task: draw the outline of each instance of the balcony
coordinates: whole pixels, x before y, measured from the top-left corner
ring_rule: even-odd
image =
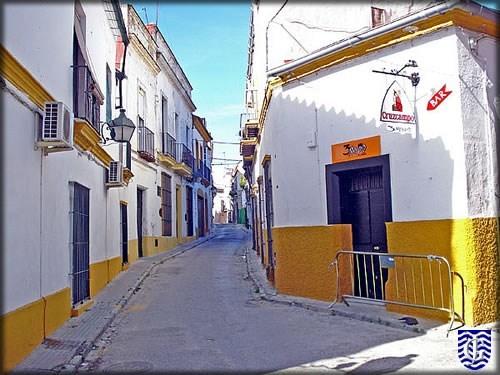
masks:
[[[211,171],[208,167],[203,161],[199,160],[198,160],[194,162],[195,166],[195,169],[193,175],[195,178],[199,178],[202,184],[208,187],[211,183]]]
[[[175,143],[175,157],[176,163],[173,167],[176,173],[186,177],[192,175],[194,166],[194,158],[192,153],[186,145],[182,143]]]
[[[92,76],[90,69],[85,65],[80,65],[76,66],[73,66],[74,98],[74,118],[84,120],[89,124],[100,134],[100,106],[102,102],[96,83]]]
[[[161,153],[158,154],[157,158],[159,162],[168,168],[174,168],[177,162],[176,157],[177,153],[176,152],[176,141],[174,137],[165,131],[162,135],[162,144]]]
[[[154,143],[154,133],[148,128],[144,126],[139,126],[137,129],[137,138],[138,142],[137,149],[138,154],[144,159],[150,162],[155,162]]]
[[[205,163],[203,164],[204,170],[203,179],[206,180],[207,183],[206,186],[210,185],[212,181],[212,177],[211,170]]]

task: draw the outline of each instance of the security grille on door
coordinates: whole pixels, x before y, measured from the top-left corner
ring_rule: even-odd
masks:
[[[73,145],[73,116],[70,110],[61,102],[47,102],[45,105],[45,111],[42,122],[40,135],[37,144],[41,147],[54,147],[66,149],[72,149]]]
[[[111,161],[109,167],[109,169],[107,175],[107,179],[106,186],[109,187],[120,187],[124,185],[123,178],[122,167],[122,163],[119,161]]]

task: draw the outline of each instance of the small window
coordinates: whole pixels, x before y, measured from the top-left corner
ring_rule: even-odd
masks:
[[[371,11],[372,25],[373,28],[381,26],[385,24],[390,21],[389,16],[386,10],[381,8],[373,7],[371,7]]]

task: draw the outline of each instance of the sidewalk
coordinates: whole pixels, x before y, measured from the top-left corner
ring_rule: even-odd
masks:
[[[122,272],[95,297],[93,306],[80,316],[75,318],[71,318],[51,336],[45,339],[43,343],[11,372],[15,373],[34,372],[53,373],[74,371],[102,334],[113,321],[118,312],[125,306],[133,294],[140,290],[143,282],[150,274],[153,269],[160,264],[214,238],[215,234],[213,233],[208,236],[176,247],[170,251],[147,258],[141,258],[131,265],[128,270]]]
[[[349,307],[343,303],[338,303],[329,308],[330,302],[316,300],[295,296],[291,296],[278,293],[275,289],[268,281],[266,277],[265,271],[255,251],[251,248],[251,244],[248,242],[245,253],[246,257],[247,271],[254,285],[255,289],[260,295],[261,299],[271,302],[302,307],[309,310],[327,313],[396,328],[402,329],[421,334],[429,334],[446,337],[446,335],[449,324],[422,318],[417,316],[418,324],[412,326],[406,324],[398,319],[406,316],[387,311],[384,305],[380,304],[372,304],[349,300]],[[473,327],[477,329],[489,329],[498,330],[498,328],[494,323],[479,327]],[[456,322],[454,327],[459,327],[460,323]]]

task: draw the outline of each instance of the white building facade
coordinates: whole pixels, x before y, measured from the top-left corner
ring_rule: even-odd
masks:
[[[446,3],[426,6],[361,4],[320,7],[296,5],[270,11],[258,2],[253,5],[247,93],[248,119],[242,126],[241,148],[247,175],[253,187],[253,207],[255,246],[279,292],[334,301],[340,287],[328,266],[340,250],[435,255],[447,258],[456,277],[453,281],[454,306],[465,306],[457,314],[470,325],[498,320],[497,300],[499,267],[498,248],[498,177],[497,78],[495,73],[497,38],[496,14],[476,4]],[[347,293],[361,297],[387,300],[396,294],[397,274],[389,269],[371,275],[383,285],[378,292],[355,286]],[[438,293],[437,284],[424,284],[429,275],[423,272],[416,277],[424,289]],[[272,27],[283,23],[280,42],[273,45]],[[398,311],[422,315],[424,310],[389,307]],[[428,304],[422,297],[415,297],[414,304]],[[336,7],[336,17],[327,17],[328,11]],[[331,38],[311,37],[314,32]],[[432,312],[429,317],[442,318],[441,314]],[[345,30],[343,35],[331,30]]]
[[[1,44],[2,64],[0,69],[3,111],[4,153],[5,164],[3,221],[5,270],[3,277],[2,332],[3,369],[11,369],[71,316],[80,314],[90,307],[94,296],[119,273],[140,257],[167,251],[179,244],[210,233],[212,222],[209,213],[212,203],[210,135],[204,122],[201,136],[193,120],[194,105],[191,98],[191,86],[165,40],[155,25],[144,25],[133,8],[114,1],[78,2],[61,4],[5,4],[4,37]],[[112,141],[108,125],[124,110],[136,127],[129,145]],[[44,141],[39,134],[50,110],[60,112],[60,142]],[[196,180],[193,141],[200,138],[204,139],[203,180]],[[197,189],[203,194],[202,221],[195,220],[198,210]],[[60,102],[64,104],[47,107],[48,102]],[[165,134],[170,134],[175,140],[170,144]]]

